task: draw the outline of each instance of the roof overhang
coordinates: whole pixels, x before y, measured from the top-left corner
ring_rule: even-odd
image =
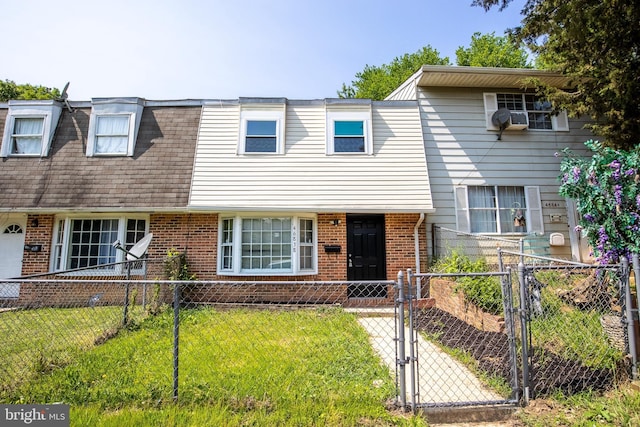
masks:
[[[425,65],[412,77],[418,87],[463,87],[486,88],[507,88],[520,89],[524,88],[526,79],[534,78],[549,86],[564,89],[571,89],[569,78],[559,73],[546,70],[482,67]]]

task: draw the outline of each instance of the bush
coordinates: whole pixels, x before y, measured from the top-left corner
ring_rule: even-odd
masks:
[[[499,279],[497,277],[477,276],[463,276],[455,278],[456,285],[455,290],[463,293],[466,301],[470,302],[483,310],[493,314],[500,314],[502,311],[502,292]],[[454,250],[447,257],[439,259],[432,267],[432,272],[445,273],[477,273],[488,272],[489,269],[485,259],[479,258],[473,261],[469,257]]]

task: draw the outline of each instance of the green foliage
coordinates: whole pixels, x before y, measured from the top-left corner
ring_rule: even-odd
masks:
[[[190,273],[186,255],[185,253],[177,251],[177,250],[173,248],[168,250],[167,255],[164,261],[164,269],[167,280],[183,280],[187,281],[196,280],[196,275],[191,273]]]
[[[605,0],[527,0],[522,12],[523,18],[521,25],[509,31],[518,41],[522,41],[533,53],[541,58],[540,63],[548,67],[554,64],[554,69],[567,75],[576,89],[569,92],[547,88],[541,89],[557,109],[567,109],[571,116],[585,115],[593,120],[589,127],[595,135],[603,136],[608,146],[621,149],[629,149],[637,145],[640,139],[640,81],[637,77],[637,71],[640,67],[640,33],[637,29],[640,18],[640,3],[633,1]],[[474,0],[472,4],[487,9],[498,5],[503,10],[512,0]]]
[[[496,36],[495,33],[487,34],[482,34],[477,32],[472,35],[470,47],[466,48],[460,46],[456,51],[457,65],[462,66],[485,67],[529,68],[531,68],[526,51],[514,41],[512,37],[508,36]]]
[[[462,292],[466,300],[474,304],[478,307],[492,314],[501,314],[503,307],[501,286],[499,279],[495,277],[481,276],[462,276],[455,279],[457,284],[456,290]],[[489,271],[485,258],[479,258],[473,261],[466,255],[454,250],[446,257],[439,259],[431,269],[432,272],[447,273],[480,273]]]
[[[340,310],[295,310],[291,311],[202,309],[181,311],[180,395],[178,405],[172,403],[172,347],[171,332],[172,314],[168,312],[145,320],[136,331],[127,330],[108,342],[81,355],[73,364],[44,376],[15,392],[7,401],[41,402],[63,401],[72,405],[72,417],[77,425],[381,425],[410,425],[411,419],[386,412],[384,400],[394,395],[395,389],[389,370],[374,353],[367,334],[359,325],[355,316]],[[417,417],[414,425],[427,425]]]
[[[37,100],[56,99],[62,96],[58,88],[50,88],[38,85],[24,84],[19,85],[9,79],[4,81],[0,81],[0,102],[6,102],[10,100]]]
[[[566,148],[562,153],[561,170],[559,195],[575,199],[580,219],[576,231],[580,231],[586,236],[598,259],[603,263],[617,263],[622,256],[629,258],[631,254],[640,252],[640,147],[637,146],[629,151],[618,150],[608,147],[597,141],[590,140],[584,143],[592,152],[591,157],[584,158],[576,155]]]
[[[379,66],[366,65],[364,69],[355,75],[356,80],[352,81],[350,85],[343,84],[341,89],[338,93],[339,98],[363,98],[377,100],[381,100],[385,98],[394,90],[424,65],[449,65],[449,57],[441,58],[439,52],[429,45],[416,52],[411,54],[405,54],[399,57],[394,58],[390,63]]]

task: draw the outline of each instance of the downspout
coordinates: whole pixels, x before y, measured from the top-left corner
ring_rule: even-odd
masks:
[[[425,214],[420,212],[420,218],[414,227],[415,265],[415,272],[418,276],[421,272],[420,267],[420,260],[419,229],[425,218]],[[422,294],[421,293],[421,278],[417,276],[416,281],[416,287],[417,291],[416,294],[417,298],[421,298]]]

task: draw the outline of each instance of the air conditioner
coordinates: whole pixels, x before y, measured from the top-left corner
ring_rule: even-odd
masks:
[[[505,129],[512,130],[522,130],[528,128],[529,125],[528,120],[528,114],[524,111],[510,111],[510,121],[509,126]]]

